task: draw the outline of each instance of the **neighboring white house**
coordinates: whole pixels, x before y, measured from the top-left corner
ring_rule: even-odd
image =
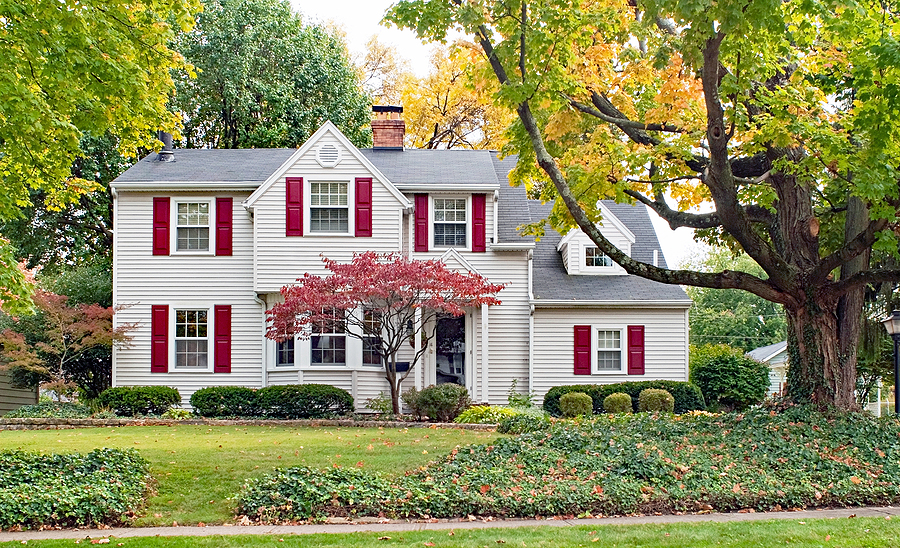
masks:
[[[787,349],[787,342],[783,341],[770,345],[757,348],[747,353],[747,356],[757,361],[765,363],[769,366],[769,373],[770,385],[766,395],[769,397],[775,397],[783,395],[787,379],[788,356]]]
[[[375,107],[379,117],[372,122],[375,148],[357,150],[332,123],[325,123],[300,149],[178,150],[149,155],[111,183],[114,200],[114,302],[123,309],[115,315],[116,323],[138,323],[131,346],[113,350],[113,385],[166,385],[178,388],[185,400],[200,387],[223,385],[262,386],[293,383],[328,383],[351,391],[361,411],[367,399],[389,389],[377,362],[364,352],[360,340],[342,333],[316,333],[309,339],[279,343],[265,338],[267,309],[280,300],[279,290],[306,272],[326,275],[321,256],[348,262],[355,251],[400,252],[418,259],[440,258],[451,268],[477,272],[504,286],[500,305],[468,310],[464,316],[441,320],[435,345],[406,382],[411,387],[451,381],[466,386],[475,401],[505,404],[511,383],[541,396],[554,385],[652,379],[687,380],[689,297],[679,288],[624,274],[578,230],[562,236],[551,230],[539,241],[517,234],[517,226],[546,217],[549,207],[527,198],[523,187],[510,187],[507,176],[516,158],[498,159],[496,152],[475,150],[403,150],[403,126],[397,107]],[[636,260],[666,266],[646,208],[604,202],[602,231]]]

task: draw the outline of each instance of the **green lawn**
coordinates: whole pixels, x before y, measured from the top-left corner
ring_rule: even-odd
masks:
[[[178,425],[169,427],[132,427],[26,431],[0,431],[0,449],[18,449],[51,453],[68,452],[86,452],[98,447],[135,448],[151,463],[151,473],[157,481],[157,493],[149,499],[144,515],[134,523],[139,526],[206,523],[217,524],[232,521],[234,502],[227,498],[234,496],[247,479],[260,476],[277,468],[304,466],[323,468],[334,466],[357,467],[389,474],[398,474],[444,456],[457,445],[488,442],[498,438],[496,433],[451,429],[306,428]]]
[[[793,548],[894,548],[900,545],[900,523],[879,518],[857,518],[853,519],[781,520],[734,523],[691,523],[660,525],[611,525],[596,527],[533,527],[510,529],[494,529],[439,531],[271,536],[158,537],[112,539],[108,546],[123,546],[131,548],[172,548],[205,547],[226,548],[274,546],[314,548],[319,547],[401,547],[474,548],[502,546],[529,547],[630,547],[653,548],[669,547],[766,548],[776,546],[787,546]],[[75,540],[56,541],[28,541],[29,546],[51,547],[74,546]],[[21,542],[10,542],[0,546],[21,546]]]

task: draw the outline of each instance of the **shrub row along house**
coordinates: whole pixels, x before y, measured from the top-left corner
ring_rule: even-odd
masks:
[[[516,158],[499,159],[495,152],[475,150],[404,150],[400,107],[375,107],[374,148],[358,150],[332,123],[325,123],[300,149],[164,150],[143,159],[112,183],[115,222],[114,291],[118,323],[138,323],[131,346],[114,350],[113,386],[162,385],[176,387],[186,399],[201,387],[225,385],[260,387],[280,384],[325,383],[349,390],[361,411],[366,400],[388,390],[378,358],[365,351],[360,340],[344,333],[318,330],[309,338],[277,342],[266,338],[266,310],[281,299],[280,289],[305,272],[326,275],[322,257],[349,262],[356,251],[397,252],[421,259],[441,258],[449,268],[480,273],[493,283],[504,284],[500,305],[467,310],[464,316],[438,319],[436,340],[406,382],[406,388],[453,381],[466,387],[475,402],[505,403],[511,383],[542,396],[552,386],[654,379],[687,380],[689,299],[681,289],[627,275],[577,230],[562,236],[551,230],[539,241],[517,234],[517,226],[546,217],[549,206],[527,199],[524,188],[509,186],[507,176]],[[603,233],[637,260],[664,265],[664,259],[646,208],[604,202]],[[410,340],[410,357],[420,341]]]

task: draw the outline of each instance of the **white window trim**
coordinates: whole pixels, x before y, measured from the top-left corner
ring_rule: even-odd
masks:
[[[435,194],[429,194],[429,250],[440,250],[455,249],[469,251],[472,246],[472,202],[471,195],[457,194]],[[435,202],[436,197],[438,199],[466,199],[466,204],[465,208],[466,214],[466,219],[465,223],[466,229],[466,243],[465,247],[446,246],[439,246],[435,244]]]
[[[610,266],[587,266],[586,262],[587,258],[587,248],[598,248],[598,246],[592,242],[579,245],[579,266],[581,271],[588,273],[607,274],[618,273],[618,265],[613,261]]]
[[[626,327],[618,326],[592,325],[591,358],[591,366],[592,374],[597,375],[619,375],[627,373],[627,352]],[[619,332],[620,349],[620,369],[616,370],[604,369],[598,369],[598,353],[599,349],[598,338],[599,331],[615,331]]]
[[[346,177],[337,177],[317,176],[304,179],[303,199],[304,203],[304,234],[317,237],[333,237],[337,236],[342,237],[351,236],[355,236],[355,206],[356,202],[354,181]],[[347,193],[348,229],[346,232],[320,231],[313,231],[311,228],[311,215],[313,206],[311,204],[311,191],[312,183],[343,183],[347,184]]]
[[[215,329],[214,307],[208,304],[186,303],[180,303],[175,305],[169,304],[169,348],[168,348],[170,368],[168,373],[181,373],[185,374],[196,373],[211,373],[214,369],[214,355],[215,343],[214,339]],[[176,336],[176,310],[207,310],[207,368],[177,367]]]
[[[215,197],[173,197],[170,215],[170,226],[171,228],[170,243],[171,255],[177,255],[210,256],[215,255],[216,245],[215,237],[216,233],[215,225],[216,221]],[[178,205],[182,203],[207,203],[209,206],[209,245],[207,250],[178,250]]]
[[[275,371],[289,371],[298,369],[297,356],[299,344],[297,337],[293,337],[294,344],[293,361],[289,364],[279,365],[278,360],[278,347],[279,341],[272,341],[274,348],[274,355],[270,370]]]

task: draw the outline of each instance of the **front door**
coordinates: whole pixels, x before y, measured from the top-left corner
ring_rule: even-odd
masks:
[[[463,386],[467,386],[465,377],[466,367],[466,315],[455,316],[447,315],[437,317],[437,323],[435,343],[436,349],[435,359],[436,363],[436,384],[453,383]]]

